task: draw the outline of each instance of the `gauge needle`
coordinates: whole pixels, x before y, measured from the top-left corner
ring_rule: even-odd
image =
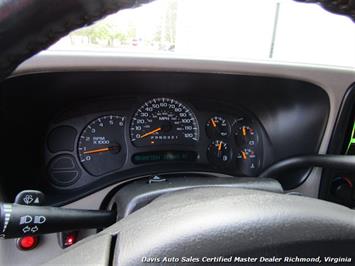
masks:
[[[222,143],[221,141],[218,145],[218,151],[220,152],[222,149]]]
[[[242,133],[244,137],[245,136],[247,135],[246,130],[246,129],[243,125],[242,129]]]
[[[92,154],[97,153],[110,151],[111,149],[107,147],[108,148],[103,148],[90,150],[84,151],[83,154]]]
[[[211,119],[212,126],[215,128],[217,127],[216,122],[215,123],[214,119]]]
[[[246,152],[242,151],[241,152],[243,160],[246,160],[247,158]]]
[[[162,130],[161,129],[160,127],[158,128],[157,128],[153,130],[142,135],[140,138],[144,138],[155,133]]]

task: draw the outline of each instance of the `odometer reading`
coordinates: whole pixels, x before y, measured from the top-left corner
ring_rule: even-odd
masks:
[[[132,119],[130,126],[130,135],[132,143],[136,146],[167,144],[188,145],[194,145],[199,139],[199,127],[195,116],[191,110],[181,103],[173,99],[165,98],[156,98],[147,102],[137,110]]]

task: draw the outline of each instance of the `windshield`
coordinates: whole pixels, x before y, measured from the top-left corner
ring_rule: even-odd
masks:
[[[49,48],[50,51],[82,51],[113,53],[134,53],[152,55],[195,58],[208,58],[239,61],[244,60],[269,60],[277,62],[288,62],[339,66],[355,68],[355,24],[347,17],[331,14],[315,4],[307,4],[286,0],[158,0],[135,9],[124,10],[109,16],[91,26],[74,31]]]

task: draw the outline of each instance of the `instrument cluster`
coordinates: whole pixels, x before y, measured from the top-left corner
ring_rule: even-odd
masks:
[[[198,172],[221,173],[237,176],[256,176],[263,166],[263,150],[262,137],[264,133],[260,124],[250,113],[232,108],[228,111],[219,112],[205,108],[196,108],[193,103],[178,100],[171,98],[160,97],[147,99],[130,110],[117,110],[101,113],[93,113],[67,119],[51,125],[48,135],[45,155],[47,174],[50,184],[59,189],[67,189],[76,188],[109,176],[116,175],[120,180],[132,175],[132,170],[135,175],[145,175],[171,172]]]

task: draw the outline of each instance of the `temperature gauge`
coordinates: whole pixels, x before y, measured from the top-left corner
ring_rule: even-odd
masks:
[[[229,135],[230,131],[230,127],[228,121],[223,118],[224,117],[215,116],[211,118],[210,118],[207,123],[206,126],[206,132],[208,137],[214,139],[212,138],[226,137]]]
[[[219,164],[224,164],[229,162],[231,158],[232,154],[232,152],[230,146],[227,142],[220,140],[214,140],[216,141],[212,141],[208,148],[208,157],[211,162]]]

